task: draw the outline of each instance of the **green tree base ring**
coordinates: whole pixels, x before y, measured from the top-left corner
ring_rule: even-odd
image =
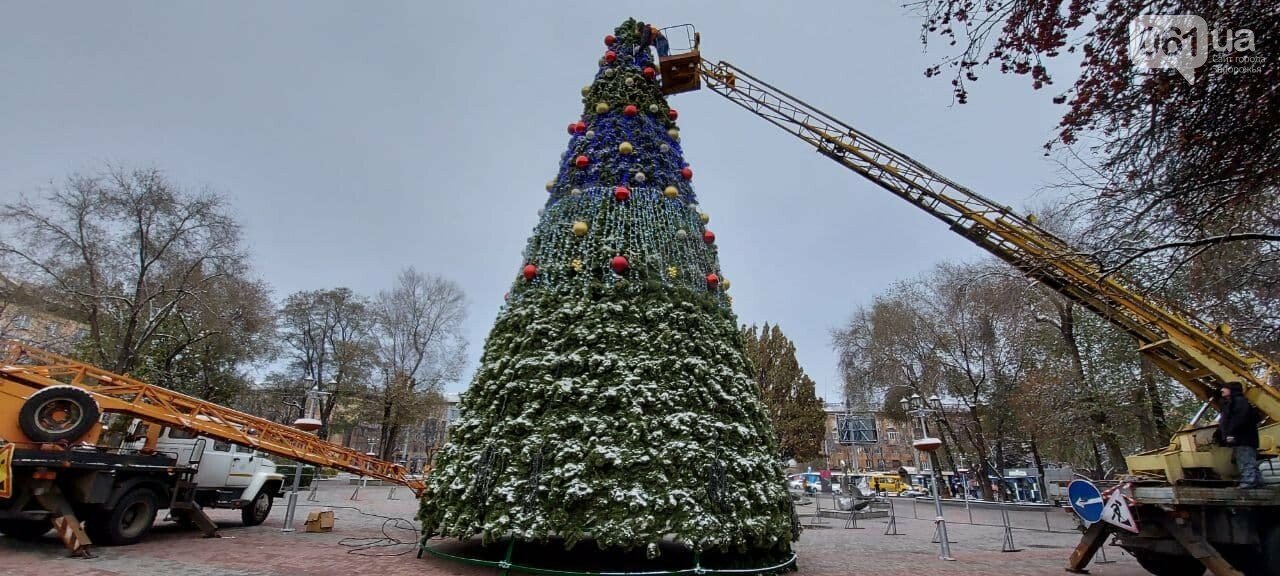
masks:
[[[470,565],[490,567],[500,569],[503,576],[513,571],[539,576],[663,576],[686,575],[722,575],[743,576],[779,574],[797,570],[797,556],[793,551],[787,559],[778,564],[749,568],[716,569],[701,566],[698,553],[694,554],[694,567],[672,570],[600,572],[578,571],[544,568],[519,564],[510,561],[515,544],[514,540],[509,541],[505,560],[491,560],[471,557],[445,552],[427,545],[425,540],[419,544],[417,557],[422,558],[424,552],[438,558]]]

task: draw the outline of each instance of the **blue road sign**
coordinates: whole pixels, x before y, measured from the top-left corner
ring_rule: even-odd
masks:
[[[1074,480],[1068,487],[1068,498],[1073,509],[1079,517],[1089,523],[1096,523],[1102,518],[1104,507],[1104,500],[1099,489],[1090,482],[1085,480]]]

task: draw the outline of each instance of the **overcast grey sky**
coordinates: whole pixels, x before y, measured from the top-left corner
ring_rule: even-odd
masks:
[[[987,74],[966,106],[952,106],[947,78],[924,79],[921,71],[943,54],[921,50],[918,19],[893,2],[259,2],[0,2],[0,202],[76,171],[94,171],[106,162],[163,168],[176,183],[222,191],[242,218],[258,274],[273,285],[277,299],[297,290],[345,286],[370,295],[389,285],[399,269],[410,265],[457,280],[468,294],[471,369],[513,276],[567,139],[564,128],[581,110],[579,89],[590,80],[604,48],[600,39],[628,16],[663,25],[692,22],[702,31],[704,56],[727,60],[894,146],[963,184],[1014,207],[1039,202],[1037,190],[1054,179],[1054,167],[1040,153],[1062,111],[1023,79]],[[710,216],[741,323],[778,322],[797,345],[802,364],[830,400],[837,396],[838,372],[828,332],[896,279],[918,275],[942,260],[976,259],[980,252],[927,216],[711,92],[677,95],[685,157],[696,171],[695,189]]]

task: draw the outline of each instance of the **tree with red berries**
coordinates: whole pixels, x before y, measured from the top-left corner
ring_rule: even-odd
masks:
[[[798,528],[778,457],[778,445],[745,352],[718,259],[716,240],[692,187],[693,172],[682,156],[676,114],[661,94],[648,28],[629,20],[608,37],[593,83],[583,89],[583,115],[568,124],[569,141],[554,178],[546,186],[547,199],[506,302],[489,336],[474,380],[460,402],[461,416],[431,475],[420,513],[425,533],[461,538],[510,539],[521,543],[562,537],[568,546],[592,538],[600,547],[643,548],[656,555],[659,542],[669,537],[695,550],[728,549],[760,557],[787,555]]]

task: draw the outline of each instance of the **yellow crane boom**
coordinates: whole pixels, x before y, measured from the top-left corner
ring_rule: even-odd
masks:
[[[0,366],[0,396],[24,398],[32,391],[55,386],[73,386],[89,393],[104,412],[115,412],[153,423],[252,448],[269,454],[405,485],[420,494],[426,487],[421,480],[409,478],[404,467],[321,439],[310,433],[117,374],[15,341],[0,342],[3,362]],[[147,444],[152,447],[159,428],[152,426]],[[14,430],[11,434],[20,438],[20,432]]]
[[[687,69],[696,60],[697,78],[675,77],[668,93],[696,90],[700,84],[814,147],[819,152],[947,224],[949,228],[1067,298],[1091,310],[1131,335],[1145,357],[1204,401],[1212,400],[1223,383],[1240,381],[1250,402],[1264,413],[1272,423],[1280,422],[1280,394],[1268,382],[1280,374],[1275,364],[1230,336],[1227,330],[1216,329],[1172,303],[1147,294],[1119,274],[1107,274],[1097,262],[1026,217],[948,179],[905,154],[727,62],[702,60],[695,45],[691,52],[666,58]],[[1144,462],[1141,455],[1129,458],[1131,471],[1165,471],[1173,481],[1182,478],[1182,468],[1230,469],[1230,463],[1195,448],[1211,443],[1205,436],[1192,440],[1175,440],[1169,450]],[[1280,429],[1264,431],[1264,450],[1275,451]],[[1166,462],[1170,454],[1181,462]]]

